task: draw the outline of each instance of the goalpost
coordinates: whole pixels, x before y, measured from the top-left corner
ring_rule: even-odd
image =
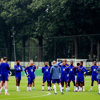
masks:
[[[65,59],[66,59],[68,64],[70,64],[70,61],[73,61],[75,67],[76,66],[78,65],[76,64],[81,62],[79,61],[83,61],[84,62],[84,66],[86,66],[86,63],[87,59],[82,59],[70,58],[58,58],[57,61],[57,63],[64,60]]]

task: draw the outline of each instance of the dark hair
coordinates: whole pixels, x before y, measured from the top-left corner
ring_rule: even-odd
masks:
[[[49,66],[51,66],[51,60],[49,63]]]
[[[77,63],[77,67],[78,66],[81,64]]]
[[[83,61],[79,62],[83,64]]]
[[[17,58],[16,62],[19,61]]]
[[[6,59],[7,61],[7,57],[3,57],[4,62]]]

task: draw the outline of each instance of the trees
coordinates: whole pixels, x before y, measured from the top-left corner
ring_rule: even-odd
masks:
[[[94,45],[94,43],[91,38],[87,37],[80,37],[80,39],[75,35],[79,35],[92,34],[99,33],[100,29],[100,24],[99,26],[100,20],[100,1],[98,0],[57,0],[59,1],[51,0],[8,0],[4,1],[0,0],[0,22],[2,23],[0,29],[2,40],[0,38],[0,41],[5,44],[0,45],[0,47],[9,48],[8,50],[8,54],[9,60],[13,59],[12,52],[13,50],[11,34],[12,35],[11,29],[14,27],[16,35],[16,49],[21,49],[17,51],[18,58],[22,58],[20,59],[24,61],[29,59],[25,56],[26,52],[28,52],[25,48],[27,46],[27,41],[34,38],[39,42],[33,42],[37,44],[38,44],[39,51],[38,60],[39,61],[43,61],[43,56],[45,55],[45,60],[48,60],[53,59],[52,56],[56,59],[58,57],[67,57],[67,55],[71,55],[68,57],[72,57],[74,54],[76,59],[77,58],[88,58],[87,54],[88,55],[91,55],[91,59],[93,58],[94,50],[92,49]],[[49,37],[68,36],[72,36],[71,38],[54,39],[50,40]],[[98,46],[95,48],[99,50],[99,41],[95,41],[96,44],[98,42]],[[86,48],[90,49],[91,46],[91,54],[89,50],[86,52]],[[46,47],[45,50],[47,50],[45,54],[44,55],[44,47]],[[30,44],[29,43],[29,47],[30,47],[34,46]],[[60,50],[63,46],[63,50],[61,52]],[[30,49],[28,54],[30,55],[31,49]],[[83,43],[82,47],[79,47],[81,43],[82,45]],[[56,52],[51,54],[51,52],[49,51]],[[48,39],[45,39],[45,37],[48,37]],[[19,52],[21,52],[21,56],[20,54]],[[47,53],[48,57],[46,57]],[[88,42],[88,43],[85,42],[89,41]],[[61,44],[61,46],[58,45]],[[53,48],[56,47],[56,49]],[[99,51],[98,53],[98,55],[99,55]],[[97,58],[99,59],[99,56]],[[96,39],[95,37],[94,40]],[[81,41],[80,43],[78,42]],[[70,52],[69,54],[67,53]]]

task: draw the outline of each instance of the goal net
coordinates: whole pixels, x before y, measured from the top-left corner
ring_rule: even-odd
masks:
[[[64,60],[65,59],[66,59],[68,64],[70,64],[71,61],[73,61],[74,66],[77,66],[77,63],[80,63],[80,61],[83,61],[83,65],[86,66],[86,63],[87,59],[71,59],[67,58],[69,59],[65,58],[58,58],[57,61],[57,63]]]

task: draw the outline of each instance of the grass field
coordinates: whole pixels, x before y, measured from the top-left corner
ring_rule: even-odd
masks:
[[[65,99],[70,100],[100,100],[100,96],[96,94],[98,93],[98,87],[96,81],[93,88],[93,91],[89,92],[88,90],[90,89],[91,80],[90,82],[91,78],[92,77],[88,76],[85,79],[85,90],[87,91],[83,92],[73,92],[74,87],[73,86],[72,81],[71,84],[71,91],[69,92],[65,92],[64,90],[64,95],[61,95],[60,91],[59,93],[59,88],[57,84],[57,93],[58,91],[57,95],[54,95],[54,91],[47,91],[47,87],[45,84],[45,91],[43,92],[41,91],[42,85],[42,78],[41,76],[36,77],[35,83],[36,87],[35,86],[36,90],[34,91],[26,91],[27,83],[27,77],[22,77],[20,89],[22,91],[18,92],[16,91],[15,80],[16,79],[12,76],[11,75],[10,80],[8,84],[8,90],[10,91],[7,91],[11,94],[9,96],[5,96],[4,93],[4,89],[2,92],[0,96],[0,100],[34,100],[32,99],[37,100],[67,100]]]

